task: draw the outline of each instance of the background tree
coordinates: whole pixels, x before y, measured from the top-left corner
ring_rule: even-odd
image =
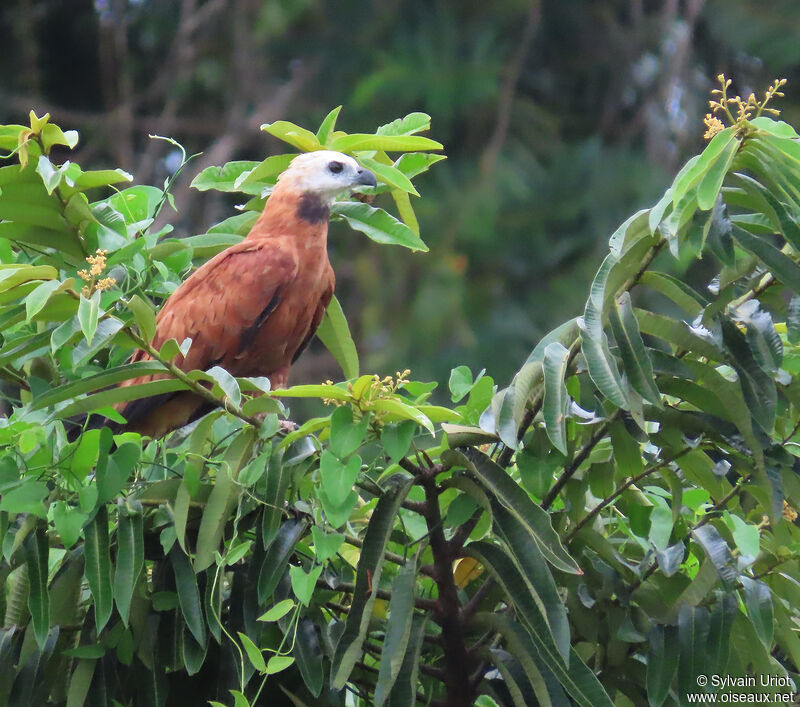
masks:
[[[800,23],[800,11],[791,0],[763,4],[754,0],[700,0],[655,2],[499,0],[489,7],[451,1],[327,2],[320,0],[162,1],[6,0],[0,8],[0,27],[6,49],[0,58],[0,122],[19,123],[31,107],[65,125],[80,126],[83,137],[76,159],[86,168],[123,167],[142,184],[159,184],[181,160],[172,145],[147,139],[150,133],[171,136],[201,156],[189,165],[176,184],[176,235],[198,235],[230,212],[231,197],[195,193],[187,185],[202,168],[237,159],[258,159],[280,148],[257,133],[259,124],[285,117],[306,126],[319,123],[332,105],[346,104],[343,126],[350,131],[369,130],[397,115],[420,109],[436,117],[438,137],[450,159],[422,182],[429,199],[420,203],[419,218],[432,250],[430,257],[405,259],[336,232],[332,240],[342,298],[367,367],[390,374],[413,359],[419,376],[441,380],[454,365],[487,366],[495,379],[506,381],[541,335],[582,308],[582,295],[605,248],[605,235],[630,213],[655,201],[664,184],[702,143],[697,129],[714,76],[722,70],[736,78],[742,96],[779,75],[796,80],[800,49],[782,30]],[[327,356],[307,356],[296,380],[315,381],[336,376]],[[798,102],[789,95],[783,110],[790,123],[798,117]]]

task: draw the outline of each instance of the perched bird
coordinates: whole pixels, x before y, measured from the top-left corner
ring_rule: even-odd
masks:
[[[184,371],[221,366],[235,376],[267,376],[273,389],[286,386],[290,368],[309,343],[321,321],[334,290],[335,278],[327,253],[329,208],[336,196],[359,185],[376,186],[376,176],[345,154],[321,150],[297,156],[280,176],[264,210],[244,240],[223,251],[200,267],[167,299],[157,317],[157,328],[152,344],[157,349],[172,337],[180,343],[188,337],[193,341],[185,357],[178,357],[175,362]],[[127,422],[125,429],[157,438],[192,421],[209,411],[208,403],[190,392],[166,393],[117,405]],[[139,377],[120,384],[127,387],[164,376],[160,374]],[[138,350],[130,361],[149,360],[148,354]]]

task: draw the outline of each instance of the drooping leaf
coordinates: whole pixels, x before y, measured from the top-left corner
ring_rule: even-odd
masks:
[[[646,400],[655,405],[661,406],[661,396],[655,384],[652,364],[645,348],[633,310],[629,293],[625,292],[616,301],[610,310],[610,322],[614,337],[619,347],[624,369],[629,381],[634,389]]]
[[[410,487],[413,479],[405,474],[396,474],[386,480],[383,493],[373,511],[364,539],[356,576],[355,588],[343,632],[336,647],[332,661],[331,676],[331,685],[336,689],[341,689],[348,679],[359,657],[372,613],[383,565],[384,551],[393,527],[396,514]]]
[[[530,499],[527,493],[500,467],[483,453],[473,448],[469,448],[462,453],[446,452],[445,458],[449,458],[455,464],[462,465],[470,471],[488,492],[495,496],[499,502],[519,521],[529,534],[530,539],[537,544],[543,555],[553,567],[570,574],[581,574],[582,572],[564,548],[559,537],[553,529],[549,514]]]
[[[706,676],[706,656],[705,652],[709,627],[709,612],[705,607],[689,606],[681,606],[678,615],[678,639],[680,650],[678,665],[678,688],[679,700],[681,705],[689,704],[688,695],[703,692],[703,687],[697,676]]]
[[[347,201],[334,203],[331,209],[331,216],[341,216],[348,224],[352,228],[363,233],[378,243],[400,245],[415,251],[427,251],[428,247],[409,227],[384,210],[376,208],[364,203]]]
[[[543,415],[545,422],[545,428],[548,436],[558,450],[563,454],[567,455],[567,415],[570,399],[564,382],[570,353],[560,342],[554,342],[545,347],[543,363],[544,383]]]
[[[29,586],[28,603],[35,637],[40,650],[44,650],[50,626],[50,600],[48,592],[48,561],[49,549],[45,525],[39,522],[33,531],[28,535],[23,544],[28,571]]]
[[[142,508],[140,501],[133,500],[125,502],[121,498],[117,505],[118,511],[118,521],[116,537],[117,544],[116,563],[114,575],[113,592],[118,612],[124,624],[128,625],[130,608],[134,590],[144,565],[144,538]]]
[[[743,576],[739,578],[744,589],[745,600],[748,616],[759,639],[767,650],[771,650],[773,643],[773,604],[772,593],[769,586],[762,581]]]
[[[316,332],[317,336],[331,353],[339,364],[346,378],[350,379],[359,377],[359,357],[341,305],[334,295]]]
[[[417,567],[417,563],[413,561],[406,564],[397,576],[392,586],[392,597],[389,607],[389,617],[382,651],[377,685],[374,697],[375,707],[380,707],[388,697],[401,668],[411,634],[414,611],[414,592]]]
[[[206,642],[205,622],[196,576],[189,559],[180,547],[174,546],[169,554],[170,561],[174,574],[180,608],[187,626],[200,646],[204,646]]]
[[[646,680],[648,701],[651,707],[660,707],[666,699],[678,667],[679,654],[678,629],[674,626],[655,624],[652,628],[649,635],[649,648],[647,658],[647,673]]]
[[[109,551],[108,520],[106,505],[101,505],[97,511],[94,519],[84,527],[86,564],[85,572],[94,603],[95,621],[98,632],[102,630],[110,618],[113,607],[113,595],[111,561]]]

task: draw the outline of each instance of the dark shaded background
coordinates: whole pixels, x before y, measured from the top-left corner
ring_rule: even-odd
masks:
[[[0,5],[0,122],[24,122],[29,108],[49,112],[61,127],[80,129],[82,140],[74,159],[86,167],[120,166],[136,175],[137,182],[160,184],[175,166],[177,154],[165,142],[148,140],[148,132],[171,136],[202,156],[193,161],[176,187],[176,236],[200,233],[232,212],[234,202],[222,195],[190,191],[188,183],[201,168],[235,159],[258,159],[283,149],[258,129],[262,123],[284,118],[314,129],[330,108],[344,104],[340,126],[349,132],[365,130],[420,109],[433,115],[433,137],[444,142],[449,159],[420,180],[419,218],[429,255],[380,246],[337,226],[331,237],[331,254],[339,281],[338,292],[355,333],[365,369],[385,373],[410,366],[416,378],[444,380],[453,365],[485,367],[504,384],[543,333],[580,310],[612,229],[632,212],[657,200],[682,162],[701,147],[707,96],[720,70],[735,78],[738,93],[761,92],[775,76],[789,79],[783,114],[796,123],[800,109],[800,4],[794,0],[558,0],[470,2],[455,0],[4,0]],[[294,382],[337,376],[332,360],[320,350],[304,357]]]

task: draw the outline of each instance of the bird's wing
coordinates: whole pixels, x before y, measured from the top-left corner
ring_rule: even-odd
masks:
[[[172,337],[180,344],[188,337],[193,340],[185,358],[180,356],[174,361],[182,370],[207,369],[235,354],[250,342],[281,301],[281,292],[297,277],[298,265],[295,251],[287,241],[276,239],[268,242],[247,240],[224,251],[198,269],[167,300],[157,318],[157,329],[152,345],[157,349]],[[164,404],[171,394],[162,399],[162,395],[138,400],[119,406],[130,425],[147,416],[154,408]],[[122,385],[133,385],[151,380],[156,376],[146,376],[127,381]],[[132,356],[132,361],[149,359],[148,355],[140,351]]]

